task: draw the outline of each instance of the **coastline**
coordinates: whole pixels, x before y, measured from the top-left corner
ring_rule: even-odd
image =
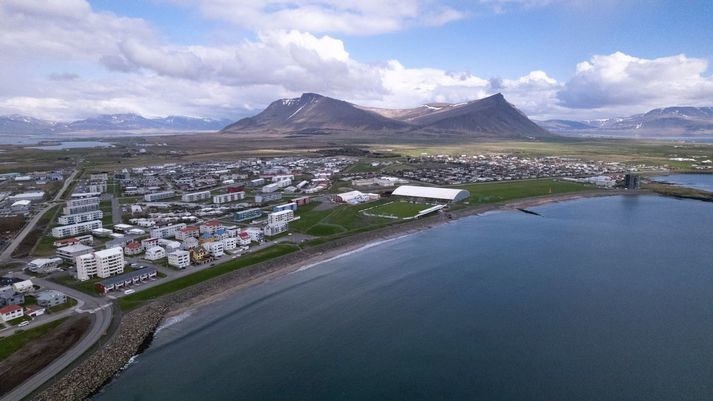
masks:
[[[518,209],[579,199],[625,195],[632,196],[657,194],[647,191],[595,190],[586,192],[542,196],[485,205],[447,212],[400,224],[332,240],[326,243],[235,270],[153,300],[126,314],[120,323],[116,334],[102,347],[34,398],[38,400],[67,400],[84,399],[96,393],[123,369],[131,359],[143,351],[147,338],[151,338],[156,332],[180,320],[199,308],[229,298],[244,289],[371,247],[401,238],[460,219],[495,211],[514,211]],[[92,377],[77,388],[77,378],[85,378]]]

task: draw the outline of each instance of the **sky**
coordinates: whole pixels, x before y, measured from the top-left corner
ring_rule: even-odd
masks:
[[[46,119],[67,121],[102,114],[134,112],[148,117],[172,115],[236,119],[255,114],[274,100],[314,92],[367,106],[405,108],[431,102],[465,102],[501,92],[513,104],[534,119],[593,119],[625,116],[667,106],[713,106],[713,0],[465,0],[459,1],[413,0],[0,0],[0,114],[20,114]]]

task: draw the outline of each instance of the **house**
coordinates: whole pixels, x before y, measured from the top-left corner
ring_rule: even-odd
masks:
[[[145,250],[155,246],[158,246],[159,240],[159,238],[149,238],[141,240],[141,244]]]
[[[0,308],[0,319],[5,322],[24,316],[23,308],[18,305],[9,305],[4,307]]]
[[[250,245],[251,241],[250,235],[246,232],[240,232],[238,235],[237,240],[238,238],[238,244],[241,246],[246,246]]]
[[[11,285],[0,287],[0,306],[11,305],[18,305],[24,303],[25,299],[24,294],[20,293],[17,293]]]
[[[93,243],[93,235],[85,235],[83,236],[74,237],[63,239],[61,239],[54,241],[53,246],[57,248],[73,245],[80,244],[91,246]]]
[[[105,294],[111,291],[118,290],[127,286],[134,285],[147,280],[155,278],[157,274],[156,268],[148,267],[146,268],[121,274],[107,279],[97,283],[95,287],[98,292],[102,294]]]
[[[27,266],[28,270],[35,273],[49,273],[58,270],[58,266],[62,264],[63,260],[60,258],[38,258],[40,259],[35,259],[29,262]]]
[[[250,237],[251,241],[258,242],[262,241],[264,237],[264,235],[263,230],[259,227],[248,227],[242,232],[246,232]]]
[[[67,302],[67,298],[66,294],[56,290],[45,290],[36,294],[36,298],[37,304],[43,307],[48,308],[63,304]]]
[[[45,313],[45,308],[42,307],[37,305],[27,305],[24,310],[24,314],[33,318],[35,318]]]
[[[190,266],[190,252],[182,250],[176,250],[167,254],[168,262],[169,265],[182,269]]]
[[[181,245],[182,244],[178,241],[171,240],[167,239],[159,239],[158,244],[159,246],[163,247],[166,251],[167,252],[171,252],[175,250],[180,249]]]
[[[191,237],[189,237],[184,240],[181,245],[181,249],[186,250],[188,250],[199,246],[199,242],[197,238]]]
[[[202,264],[207,263],[213,260],[213,257],[202,247],[195,247],[190,250],[191,261],[198,264]]]
[[[25,280],[14,283],[12,286],[15,291],[15,292],[24,294],[26,293],[33,292],[34,290],[34,286],[31,280]]]
[[[166,252],[163,247],[155,246],[154,246],[147,249],[144,258],[148,260],[156,260],[161,259],[166,257]]]
[[[131,241],[125,245],[124,250],[125,255],[134,256],[132,255],[137,255],[143,252],[144,250],[143,244],[137,241]]]
[[[223,246],[224,250],[232,250],[236,248],[237,248],[237,239],[228,237],[229,238],[223,238],[222,241]]]

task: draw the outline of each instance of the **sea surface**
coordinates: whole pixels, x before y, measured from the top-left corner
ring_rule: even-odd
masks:
[[[28,148],[46,150],[60,150],[67,149],[90,148],[101,148],[110,147],[114,145],[108,142],[94,141],[60,141],[60,142],[49,145],[28,146]]]
[[[671,175],[650,177],[652,180],[656,181],[669,183],[678,186],[687,187],[710,192],[713,192],[713,174],[675,174]]]
[[[648,196],[619,196],[576,200],[531,208],[543,216],[507,211],[470,217],[378,245],[242,291],[230,298],[180,316],[159,331],[151,347],[93,399],[98,400],[369,400],[606,401],[713,400],[713,203]]]

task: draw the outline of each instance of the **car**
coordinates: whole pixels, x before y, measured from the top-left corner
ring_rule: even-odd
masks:
[[[133,289],[127,289],[126,291],[125,289],[123,293],[126,295],[129,295],[134,293],[137,292]]]
[[[28,320],[24,321],[18,324],[18,327],[22,327],[26,326],[30,324],[30,321],[26,321]]]

